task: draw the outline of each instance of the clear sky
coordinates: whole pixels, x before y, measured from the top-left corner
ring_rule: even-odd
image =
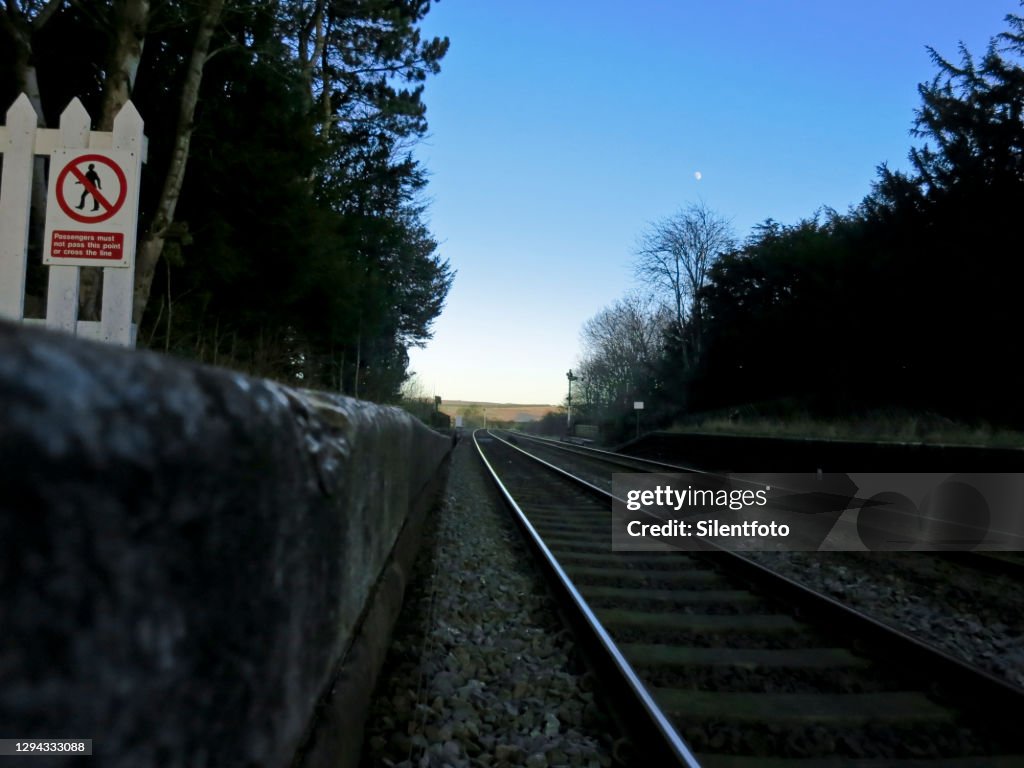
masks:
[[[731,220],[740,239],[767,217],[789,225],[827,205],[843,212],[867,195],[879,163],[905,169],[918,84],[936,73],[925,46],[957,61],[960,40],[979,58],[991,37],[1006,29],[1005,15],[1022,11],[1017,0],[635,0],[631,3],[599,0],[443,0],[430,11],[423,32],[451,38],[451,49],[425,90],[431,134],[416,153],[431,173],[429,222],[443,254],[459,272],[428,347],[412,351],[410,369],[427,395],[496,402],[559,403],[566,397],[566,372],[578,362],[582,323],[636,287],[632,269],[633,247],[647,225],[698,199]]]

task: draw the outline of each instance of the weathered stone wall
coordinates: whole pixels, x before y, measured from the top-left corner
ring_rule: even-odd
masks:
[[[218,369],[193,365],[151,353],[128,351],[0,322],[0,730],[5,738],[92,738],[97,766],[289,766],[308,740],[318,701],[331,689],[361,616],[409,513],[444,461],[450,443],[397,409],[292,389]]]

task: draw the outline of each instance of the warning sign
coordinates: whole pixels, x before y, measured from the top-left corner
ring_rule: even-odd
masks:
[[[53,232],[50,248],[51,258],[58,259],[76,258],[99,259],[107,261],[117,261],[123,258],[124,237],[122,233],[108,233],[104,234],[85,232],[73,232],[57,230]]]
[[[61,149],[51,155],[49,192],[43,263],[53,265],[128,267],[133,264],[137,210],[138,187],[135,177],[136,161],[132,152],[120,151]]]

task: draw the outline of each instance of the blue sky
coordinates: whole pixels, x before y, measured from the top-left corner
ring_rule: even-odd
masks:
[[[638,285],[632,274],[633,248],[647,225],[698,199],[730,220],[740,239],[766,217],[791,224],[826,205],[844,212],[867,194],[879,163],[905,169],[918,84],[936,73],[925,46],[955,60],[960,40],[979,57],[1009,13],[1022,12],[1017,0],[864,0],[854,3],[825,0],[636,0],[632,3],[570,0],[441,0],[430,12],[423,33],[450,37],[451,49],[425,91],[431,133],[416,154],[431,173],[429,221],[442,253],[459,273],[427,348],[412,351],[410,369],[427,395],[496,402],[557,403],[565,399],[566,373],[579,360],[582,323]]]

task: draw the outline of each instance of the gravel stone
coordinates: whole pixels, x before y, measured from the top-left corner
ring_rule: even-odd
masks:
[[[751,559],[909,633],[1018,686],[1024,687],[1024,595],[1019,582],[1009,577],[979,572],[930,553],[810,552],[744,552]],[[612,488],[606,466],[583,457],[531,442],[529,449],[603,488]]]
[[[387,766],[474,768],[612,765],[613,726],[582,680],[584,671],[575,665],[571,636],[562,627],[550,597],[503,505],[496,498],[469,438],[456,447],[445,502],[430,522],[367,723],[361,764],[363,768]]]
[[[788,552],[784,553],[743,553],[761,564],[817,590],[841,600],[861,611],[910,633],[1014,684],[1024,687],[1024,598],[1019,583],[1010,578],[976,571],[930,553],[842,553]]]

